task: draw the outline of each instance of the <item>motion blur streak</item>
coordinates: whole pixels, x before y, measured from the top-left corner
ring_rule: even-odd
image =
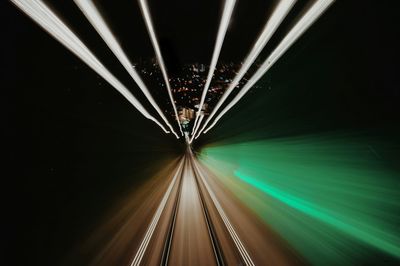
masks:
[[[179,166],[161,202],[155,214],[143,240],[133,260],[132,261],[131,266],[136,266],[140,265],[143,256],[151,237],[152,237],[154,230],[160,218],[161,214],[165,207],[167,201],[170,196],[172,189],[174,186],[178,177],[178,175],[182,170],[183,160],[182,158]]]
[[[290,31],[280,43],[257,71],[247,83],[239,92],[235,97],[219,114],[212,123],[203,133],[207,133],[210,129],[214,127],[221,117],[233,107],[253,86],[272,66],[290,47],[324,12],[335,0],[320,0],[315,3],[299,21]]]
[[[202,121],[204,117],[203,113],[201,116],[200,114],[200,118],[197,124],[196,126],[195,124],[194,131],[195,132],[196,132],[201,124]],[[194,134],[193,134],[190,139],[189,144],[190,144],[192,143],[195,136]]]
[[[148,169],[144,172],[131,174],[131,176],[142,180],[142,182],[131,187],[121,191],[120,196],[102,216],[89,237],[78,245],[74,253],[63,265],[94,265],[98,266],[121,265],[130,265],[135,251],[138,250],[159,206],[169,187],[179,166],[180,158],[168,157],[161,160],[155,159],[151,167],[157,171]],[[153,173],[147,176],[148,170]]]
[[[371,226],[365,225],[359,223],[349,224],[338,219],[334,216],[330,215],[328,210],[323,209],[316,205],[296,197],[292,196],[256,179],[245,175],[236,170],[235,175],[245,182],[257,188],[280,201],[299,211],[309,215],[341,230],[359,239],[393,254],[393,255],[400,256],[400,247],[395,244],[386,241],[389,235],[378,231],[377,229]],[[363,230],[358,227],[359,226],[364,227]],[[380,233],[383,239],[378,236]]]
[[[207,219],[204,214],[204,205],[200,195],[201,191],[197,185],[196,178],[190,158],[191,155],[187,154],[184,167],[182,174],[182,182],[179,197],[179,202],[176,216],[176,220],[173,235],[170,246],[170,253],[167,260],[168,265],[219,265],[216,261]]]
[[[223,221],[231,236],[236,246],[240,253],[242,258],[246,264],[247,265],[254,265],[254,264],[248,253],[246,249],[240,240],[236,232],[225,213],[211,188],[205,179],[202,172],[201,167],[196,161],[194,161],[194,165],[197,170],[200,174],[199,175],[208,192],[209,193],[214,204],[217,209],[219,214],[223,220]]]
[[[294,4],[297,0],[282,0],[278,4],[270,18],[268,20],[261,34],[243,63],[243,64],[233,80],[220,99],[210,115],[199,132],[198,135],[202,132],[233,90],[234,90],[253,63],[261,52],[281,23],[291,9]],[[193,134],[196,135],[196,132]]]
[[[175,132],[173,128],[155,101],[150,92],[136,71],[133,67],[133,64],[129,60],[122,48],[102,17],[92,0],[73,0],[76,4],[81,10],[92,25],[107,44],[110,49],[118,59],[123,66],[127,71],[135,82],[136,82],[140,89],[154,108],[168,126],[173,134],[179,139],[179,136]]]
[[[203,108],[204,103],[209,86],[210,86],[213,75],[219,56],[222,46],[232,14],[236,1],[237,0],[226,0],[225,3],[223,13],[221,19],[213,54],[207,78],[202,94],[201,99],[198,110],[196,114],[195,122],[192,131],[192,135],[195,135],[197,128],[197,124],[199,117],[200,113]]]
[[[37,23],[51,35],[77,56],[102,77],[119,92],[144,116],[148,119],[153,121],[167,133],[169,133],[159,121],[151,115],[125,86],[104,67],[101,63],[90,51],[76,35],[57,17],[53,11],[40,0],[10,0],[14,4]]]
[[[182,135],[183,136],[184,135],[182,129],[179,119],[176,106],[175,101],[173,97],[171,88],[166,68],[161,52],[160,46],[159,46],[154,28],[152,22],[151,17],[148,6],[146,0],[140,0],[140,5],[147,29],[150,36],[151,41],[156,54],[157,59],[165,82],[169,97],[170,100],[175,114],[176,122],[177,122]]]
[[[297,254],[290,249],[277,235],[262,224],[256,216],[226,190],[216,183],[217,181],[189,150],[182,159],[168,159],[155,167],[163,168],[141,185],[135,188],[124,197],[122,201],[113,208],[104,217],[105,223],[97,228],[91,239],[79,247],[78,252],[84,250],[89,262],[80,264],[70,261],[65,265],[195,265],[303,265]],[[82,259],[82,254],[71,257]]]
[[[397,222],[400,217],[400,198],[398,173],[387,166],[371,149],[369,145],[373,140],[331,135],[318,135],[230,144],[221,143],[208,146],[201,152],[201,161],[214,172],[221,181],[227,187],[243,202],[254,211],[312,263],[317,265],[338,264],[349,264],[367,256],[370,250],[378,250],[395,257],[400,257],[400,236],[397,229]],[[379,149],[386,149],[388,143],[374,144]]]

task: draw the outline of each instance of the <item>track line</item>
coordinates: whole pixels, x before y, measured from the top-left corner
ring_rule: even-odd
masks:
[[[168,265],[169,256],[171,248],[173,236],[175,228],[175,225],[178,211],[179,201],[180,203],[181,189],[183,180],[183,168],[181,171],[181,176],[179,182],[178,189],[174,205],[173,214],[173,215],[172,219],[170,223],[168,232],[164,246],[163,252],[160,265]],[[183,165],[185,165],[186,161],[186,157],[184,157],[184,161]]]
[[[199,165],[198,164],[194,159],[194,165],[198,172],[200,177],[208,192],[215,206],[231,236],[242,258],[246,265],[253,266],[255,265],[243,244],[229,220],[214,193],[207,182],[203,176],[202,172]]]
[[[135,256],[132,260],[130,266],[139,266],[149,242],[154,232],[156,225],[157,225],[160,218],[161,214],[165,207],[167,201],[176,182],[177,178],[179,174],[182,170],[182,167],[184,159],[182,158],[179,166],[161,202],[156,212],[153,217],[152,221],[149,226],[143,239]]]
[[[206,207],[206,206],[203,193],[202,193],[198,178],[197,179],[198,174],[194,166],[194,159],[192,154],[190,154],[190,163],[193,173],[194,177],[197,187],[197,189],[205,220],[206,220],[207,227],[210,238],[212,244],[215,257],[217,264],[217,265],[221,266],[225,265],[224,260],[224,256],[221,248],[213,225],[208,211]]]

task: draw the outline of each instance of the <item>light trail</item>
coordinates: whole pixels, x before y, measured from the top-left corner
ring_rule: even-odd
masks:
[[[216,41],[208,74],[207,78],[202,94],[201,99],[198,110],[196,113],[195,121],[192,132],[193,136],[197,130],[197,124],[201,111],[203,107],[207,92],[211,82],[220,53],[230,20],[235,6],[236,0],[226,0],[225,3],[217,35]]]
[[[150,12],[146,0],[140,0],[140,5],[147,29],[158,61],[167,89],[170,100],[173,107],[174,112],[176,120],[178,124],[182,136],[184,135],[182,130],[181,123],[180,125],[178,114],[175,102],[173,97],[171,88],[165,64],[162,56],[160,47],[158,43],[154,28],[152,22]]]
[[[156,123],[158,126],[162,128],[165,133],[169,133],[159,121],[151,115],[126,87],[100,62],[86,46],[46,4],[44,4],[42,0],[9,0],[57,40],[78,57],[103,78],[129,101],[142,115]]]
[[[131,263],[130,266],[139,266],[143,257],[147,247],[157,225],[161,215],[164,209],[168,199],[175,184],[178,176],[182,169],[184,159],[181,159],[181,161],[173,178],[163,198],[158,207],[156,212],[153,217],[152,221],[149,226],[136,254]]]
[[[395,256],[399,257],[400,253],[400,247],[393,241],[388,241],[379,236],[377,232],[381,233],[383,231],[370,226],[366,231],[359,223],[355,224],[342,219],[340,216],[332,215],[329,211],[329,209],[322,208],[318,205],[287,193],[255,178],[244,174],[238,171],[235,171],[235,175],[241,180],[262,191],[272,197],[297,210],[325,223],[359,239],[368,244],[373,245],[379,248],[383,251],[389,252]]]
[[[199,126],[200,126],[202,121],[204,117],[203,113],[202,115],[201,113],[200,118],[195,128],[194,127],[194,131],[197,131]],[[190,145],[192,143],[195,136],[194,134],[193,134],[190,139],[189,142]]]
[[[205,185],[206,189],[210,196],[215,206],[225,225],[241,256],[246,265],[253,266],[255,265],[243,244],[239,238],[234,228],[230,222],[218,200],[211,188],[204,177],[201,168],[198,164],[199,163],[193,157],[192,159],[194,167],[197,171],[198,172],[203,184]]]
[[[291,46],[327,9],[335,0],[318,0],[296,24],[285,37],[265,61],[262,65],[243,88],[239,92],[234,98],[219,114],[215,119],[211,125],[203,132],[206,133],[212,128],[213,128],[223,115],[231,109],[252,87],[272,66]],[[195,137],[198,138],[201,132]]]
[[[271,16],[268,20],[256,42],[250,52],[247,56],[243,64],[237,74],[216,105],[204,124],[198,134],[199,136],[211,120],[228,97],[235,88],[251,66],[254,62],[263,49],[293,6],[296,0],[281,0],[273,12]],[[197,131],[192,134],[196,135]]]
[[[96,7],[92,0],[74,0],[75,3],[80,9],[105,42],[111,50],[139,87],[140,89],[154,108],[168,126],[173,134],[178,138],[180,137],[175,133],[173,128],[152,96],[150,92],[142,80],[137,72],[132,66],[133,65],[130,61],[102,16],[99,11]]]

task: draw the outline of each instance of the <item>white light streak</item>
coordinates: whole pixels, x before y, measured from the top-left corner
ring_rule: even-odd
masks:
[[[226,0],[225,3],[217,35],[216,41],[208,74],[207,78],[202,94],[201,99],[198,110],[196,113],[195,121],[192,132],[192,135],[194,135],[198,128],[197,124],[201,111],[203,107],[207,92],[211,82],[220,53],[230,20],[232,15],[236,0]]]
[[[173,107],[174,112],[175,116],[177,122],[182,135],[183,136],[184,135],[182,129],[179,119],[177,110],[173,96],[166,68],[157,39],[154,28],[152,22],[150,12],[146,0],[140,0],[140,5],[147,29],[150,36],[151,41],[159,64],[160,66],[163,77],[166,84],[167,89],[170,100]]]
[[[80,9],[108,46],[139,87],[140,89],[154,108],[176,137],[179,138],[179,137],[175,132],[173,128],[155,101],[150,92],[140,77],[137,72],[132,66],[132,64],[125,53],[98,10],[92,0],[73,0]]]
[[[285,37],[266,60],[258,70],[252,77],[248,82],[228,105],[223,109],[208,128],[203,133],[207,133],[210,129],[214,127],[216,123],[220,120],[222,116],[232,108],[253,86],[272,66],[290,47],[327,9],[335,0],[318,0],[296,24]]]
[[[294,4],[297,0],[281,0],[273,12],[271,16],[268,20],[261,34],[254,45],[237,74],[216,105],[204,124],[198,135],[200,135],[205,128],[234,89],[236,88],[240,81],[254,62],[272,36],[275,32]],[[193,133],[196,135],[196,132]]]
[[[42,0],[9,0],[13,3],[27,15],[37,23],[52,36],[78,57],[102,77],[119,92],[144,116],[154,122],[163,129],[164,132],[169,133],[159,121],[150,114],[147,111],[126,87],[114,76],[102,64],[85,45],[55,14]]]
[[[195,128],[194,127],[194,132],[195,132],[197,131],[199,126],[200,126],[202,121],[204,117],[204,115],[202,114],[199,116],[200,118]],[[194,134],[193,134],[189,142],[190,145],[192,143],[195,136]]]

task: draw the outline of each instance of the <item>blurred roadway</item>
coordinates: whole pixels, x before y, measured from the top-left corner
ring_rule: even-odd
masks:
[[[303,260],[285,243],[250,211],[243,206],[236,197],[220,184],[206,168],[198,162],[192,152],[188,150],[174,170],[163,197],[159,197],[157,209],[151,208],[153,218],[147,220],[146,230],[140,233],[141,237],[132,254],[130,265],[283,265],[300,265],[304,264]]]

